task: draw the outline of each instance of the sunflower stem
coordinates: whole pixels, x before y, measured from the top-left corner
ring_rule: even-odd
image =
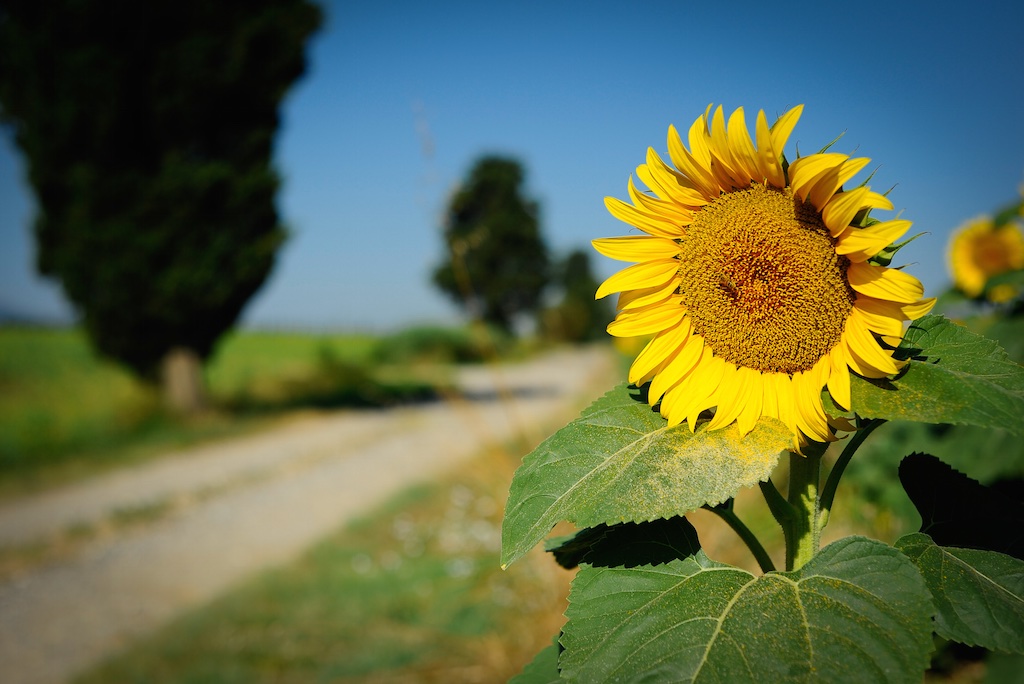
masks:
[[[818,550],[820,542],[820,528],[819,523],[820,503],[819,492],[821,455],[814,453],[803,455],[790,452],[788,503],[794,510],[794,515],[783,523],[786,546],[786,570],[794,570],[800,568],[812,558]]]
[[[772,514],[783,528],[785,529],[788,520],[792,518],[795,514],[795,510],[782,495],[775,486],[771,479],[759,483],[760,488],[768,506]]]
[[[729,504],[721,506],[704,506],[705,509],[710,511],[719,517],[735,531],[751,552],[764,573],[775,571],[774,563],[759,540],[735,513],[732,504],[732,499]]]
[[[824,529],[829,520],[831,510],[840,479],[856,451],[870,434],[878,427],[887,421],[880,419],[870,419],[861,424],[844,449],[831,470],[821,493],[820,500],[821,513],[819,523],[819,530]]]

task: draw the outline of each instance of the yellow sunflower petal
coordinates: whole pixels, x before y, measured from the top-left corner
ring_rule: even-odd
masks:
[[[829,356],[830,366],[830,371],[827,382],[827,387],[833,401],[840,407],[846,410],[851,410],[851,396],[849,368],[843,344],[837,344],[830,352]]]
[[[641,288],[623,291],[619,296],[616,305],[616,311],[631,311],[647,307],[665,301],[675,294],[677,289],[677,284],[674,279],[670,279],[667,284],[648,288]]]
[[[649,214],[638,209],[634,206],[612,197],[605,197],[605,204],[610,213],[618,219],[635,227],[650,235],[671,238],[678,237],[681,232],[678,225],[662,217]]]
[[[706,203],[706,199],[700,190],[694,187],[692,181],[665,163],[653,148],[648,148],[645,169],[646,173],[642,180],[646,184],[655,186],[651,188],[661,197],[672,200],[686,206],[700,206]]]
[[[833,237],[837,237],[848,228],[858,212],[865,206],[864,202],[870,190],[865,186],[836,194],[821,212],[823,221]]]
[[[779,398],[774,386],[773,379],[774,373],[761,374],[762,402],[762,415],[774,418],[780,418],[779,407]]]
[[[892,358],[892,351],[883,349],[879,343],[872,335],[867,318],[864,313],[855,308],[851,312],[845,331],[850,352],[857,355],[861,361],[865,362],[885,375],[891,375],[899,372],[901,365],[898,361]]]
[[[743,373],[733,364],[726,362],[725,371],[716,393],[715,399],[717,407],[715,413],[707,429],[714,430],[727,426],[736,420],[740,415],[747,392],[747,376]]]
[[[817,442],[831,441],[832,436],[828,428],[828,421],[820,399],[821,386],[817,383],[819,374],[813,370],[794,374],[793,379],[795,403],[795,416],[797,425],[801,432]]]
[[[745,395],[741,397],[742,407],[737,419],[737,425],[741,435],[748,434],[762,415],[765,383],[760,372],[746,367],[739,367],[738,372],[744,376]]]
[[[691,335],[692,331],[692,325],[689,317],[683,317],[676,325],[657,334],[644,348],[637,356],[629,368],[628,379],[630,383],[638,386],[644,383],[650,374],[661,366],[666,366],[672,358],[674,351],[682,347]]]
[[[854,305],[854,309],[859,317],[871,331],[884,336],[897,337],[902,337],[903,327],[902,321],[906,319],[902,311],[902,304],[866,297],[858,297]]]
[[[608,333],[618,337],[633,337],[657,333],[667,329],[679,322],[686,313],[686,308],[677,300],[673,299],[663,304],[634,312],[620,312],[615,319],[607,327]]]
[[[789,169],[790,185],[795,195],[806,201],[809,194],[817,182],[827,174],[834,172],[838,175],[837,169],[848,159],[847,155],[836,153],[820,153],[796,159],[790,164]]]
[[[927,314],[935,304],[935,298],[928,298],[912,303],[902,303],[860,295],[856,298],[855,307],[866,313],[872,314],[879,317],[887,317],[898,321],[915,320]]]
[[[720,359],[714,357],[711,350],[705,345],[702,350],[700,358],[695,367],[683,382],[678,383],[671,388],[662,399],[661,406],[662,415],[668,419],[670,425],[678,424],[684,420],[690,418],[690,430],[694,431],[696,419],[700,412],[714,405],[711,398],[717,390],[720,381],[725,371],[725,363]]]
[[[630,266],[613,275],[603,282],[595,295],[595,299],[600,299],[609,294],[626,290],[660,286],[665,284],[678,272],[678,261],[674,259],[661,259],[641,263]]]
[[[743,187],[747,182],[736,181],[737,177],[743,174],[736,172],[736,167],[729,144],[725,120],[722,107],[718,106],[714,112],[711,124],[711,139],[710,150],[712,157],[712,171],[720,186],[724,189],[730,189],[734,187]]]
[[[706,201],[718,196],[719,192],[718,185],[710,170],[710,155],[705,144],[694,149],[707,155],[707,161],[698,158],[684,147],[675,128],[670,126],[668,141],[668,148],[671,160],[676,167],[692,181],[702,194]],[[698,119],[694,126],[698,125],[702,120]]]
[[[777,410],[776,417],[788,426],[792,431],[796,432],[795,406],[794,387],[791,379],[788,375],[772,373],[765,375],[766,383],[776,400]]]
[[[836,248],[836,253],[847,256],[853,262],[865,261],[878,253],[901,237],[912,225],[910,221],[902,220],[893,220],[875,224],[865,228],[850,226],[839,236]]]
[[[803,111],[803,105],[797,105],[782,115],[773,125],[771,129],[771,139],[774,150],[781,154],[791,134]]]
[[[903,314],[909,320],[916,320],[928,314],[934,306],[936,302],[936,298],[926,298],[902,307]]]
[[[650,380],[659,368],[664,368],[668,363],[668,359],[679,343],[676,331],[686,318],[683,318],[676,326],[656,334],[644,347],[630,365],[630,371],[627,377],[631,385],[639,387]]]
[[[865,262],[851,263],[847,273],[849,282],[852,288],[859,293],[872,297],[905,303],[916,303],[923,296],[923,286],[916,278],[897,269],[878,266]]]
[[[689,205],[685,205],[673,200],[665,200],[639,191],[636,187],[631,176],[628,186],[629,195],[635,206],[650,214],[662,217],[680,226],[692,223],[693,210]],[[695,207],[704,203],[703,199],[698,197],[695,201]]]
[[[786,185],[784,172],[781,163],[782,150],[773,145],[771,131],[768,126],[766,117],[762,109],[758,114],[755,126],[755,134],[759,166],[762,175],[771,185],[781,188]]]
[[[634,262],[672,258],[679,254],[679,244],[670,239],[651,236],[627,236],[596,239],[592,241],[593,247],[604,256],[621,261]]]
[[[855,158],[847,160],[841,165],[818,178],[814,184],[809,194],[809,198],[812,205],[818,208],[823,208],[844,185],[849,180],[861,170],[871,161],[867,158]]]
[[[707,122],[711,112],[712,104],[708,104],[703,115],[696,119],[688,131],[688,140],[692,157],[706,170],[709,178],[714,178],[711,172],[710,129]],[[718,192],[716,187],[716,197]]]
[[[760,182],[764,180],[758,161],[758,157],[746,126],[743,108],[739,107],[732,114],[729,119],[728,126],[729,145],[736,168],[736,174],[742,174],[735,177],[737,184],[742,186],[752,181]]]
[[[851,321],[844,332],[842,338],[845,344],[848,364],[856,373],[869,378],[880,378],[895,374],[899,371],[900,367],[898,363],[882,349],[866,327],[861,323],[855,323]]]
[[[651,382],[648,391],[649,402],[653,404],[659,401],[667,390],[687,376],[695,366],[702,354],[704,346],[702,338],[698,335],[687,335],[667,364],[661,369]]]

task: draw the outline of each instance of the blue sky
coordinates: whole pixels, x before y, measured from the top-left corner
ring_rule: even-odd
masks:
[[[896,209],[926,235],[899,254],[933,295],[946,285],[945,247],[950,232],[965,220],[1013,201],[1024,178],[1024,100],[1020,75],[1024,69],[1024,8],[1006,1],[845,3],[543,2],[385,2],[326,3],[326,23],[309,45],[309,70],[287,98],[275,156],[285,184],[278,203],[292,234],[271,277],[244,312],[243,321],[252,326],[386,330],[417,322],[457,320],[458,312],[430,285],[430,271],[441,258],[440,218],[446,198],[479,155],[494,152],[516,156],[527,168],[528,192],[542,203],[542,228],[551,247],[559,254],[629,229],[606,213],[604,196],[626,197],[626,182],[650,146],[663,153],[669,123],[685,130],[709,103],[746,108],[748,123],[763,108],[771,119],[797,103],[806,106],[786,153],[812,153],[845,131],[835,150],[872,158],[873,189],[890,189]],[[51,318],[72,317],[57,285],[34,275],[30,222],[33,209],[20,158],[6,132],[0,150],[0,308]],[[623,265],[594,255],[598,274],[606,277]]]

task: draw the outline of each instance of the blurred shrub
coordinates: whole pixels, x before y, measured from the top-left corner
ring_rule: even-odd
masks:
[[[543,310],[540,319],[541,334],[547,339],[562,342],[581,342],[607,340],[606,326],[614,317],[614,312],[608,299],[596,300],[594,296],[600,284],[591,272],[589,252],[575,249],[557,265],[554,281],[561,290],[561,302]]]
[[[433,382],[404,374],[398,379],[383,380],[376,375],[374,365],[341,358],[336,350],[326,342],[318,347],[315,362],[299,372],[274,378],[263,378],[261,382],[252,382],[224,400],[224,407],[234,411],[270,411],[299,408],[382,407],[403,403],[437,398],[437,388]]]
[[[455,363],[477,363],[507,354],[513,348],[513,341],[509,334],[493,326],[460,327],[420,326],[406,329],[381,339],[372,355],[374,362],[385,364],[434,363],[438,364]]]

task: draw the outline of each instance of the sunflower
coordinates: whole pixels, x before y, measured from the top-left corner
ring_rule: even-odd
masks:
[[[979,217],[967,222],[955,232],[950,242],[949,253],[949,264],[955,286],[970,297],[977,297],[982,294],[989,279],[1003,273],[1024,268],[1024,235],[1018,225],[1010,223],[997,227],[991,218]],[[995,287],[989,296],[995,300],[1004,300],[1013,296],[1016,292],[1010,285],[1008,289]]]
[[[792,429],[796,445],[835,439],[821,397],[825,387],[840,408],[851,409],[849,369],[870,379],[889,376],[902,368],[891,349],[902,337],[903,323],[928,313],[935,299],[923,299],[922,283],[904,271],[873,263],[871,259],[905,233],[911,222],[899,219],[881,222],[866,218],[871,209],[892,210],[891,201],[863,185],[847,191],[842,187],[870,161],[835,153],[812,154],[787,163],[782,151],[801,113],[802,105],[789,110],[769,128],[763,111],[758,113],[753,142],[740,107],[726,121],[720,106],[711,114],[711,106],[689,129],[687,150],[674,126],[668,132],[669,165],[651,148],[636,175],[650,192],[640,192],[631,177],[628,188],[630,203],[606,197],[606,206],[615,217],[641,230],[644,234],[594,240],[593,245],[602,255],[635,264],[608,278],[595,293],[600,298],[619,291],[617,316],[607,329],[614,336],[654,335],[629,368],[629,381],[638,386],[649,382],[648,399],[673,426],[687,420],[692,431],[701,412],[716,407],[708,429],[718,429],[735,422],[745,435],[762,416],[780,419]]]

